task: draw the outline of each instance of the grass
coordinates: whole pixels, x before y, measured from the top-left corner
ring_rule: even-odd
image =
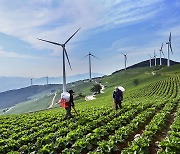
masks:
[[[94,146],[89,150],[98,151],[100,147],[103,150],[107,150],[106,148],[118,146],[117,141],[123,144],[127,141],[129,142],[127,137],[133,135],[134,132],[139,134],[139,129],[140,129],[145,130],[146,134],[143,139],[143,143],[140,137],[137,143],[141,143],[142,144],[137,145],[143,148],[145,143],[146,148],[149,148],[149,143],[151,143],[152,135],[150,134],[156,134],[157,130],[163,132],[167,120],[166,115],[169,116],[172,109],[178,104],[180,99],[179,94],[180,94],[179,75],[180,70],[176,67],[172,67],[173,71],[166,67],[155,67],[149,68],[145,68],[131,69],[125,72],[124,71],[102,78],[101,82],[107,86],[103,93],[96,96],[96,99],[91,101],[85,101],[82,99],[75,100],[75,106],[80,115],[69,120],[62,120],[65,113],[64,108],[56,108],[43,111],[26,114],[16,115],[1,116],[3,122],[1,126],[5,143],[1,142],[1,149],[11,150],[13,151],[17,143],[21,144],[18,148],[19,150],[23,148],[30,148],[29,153],[36,149],[39,153],[43,149],[45,153],[49,153],[53,150],[64,150],[68,153],[69,149],[74,149],[78,154],[79,147],[84,148],[89,151],[87,142]],[[113,103],[112,94],[115,86],[118,86],[121,85],[125,87],[123,106],[119,111],[112,111],[111,108]],[[50,104],[53,95],[44,98],[33,103],[35,109],[39,109]],[[78,88],[86,88],[87,92],[92,83],[87,83],[85,87],[83,82],[78,82],[77,87],[73,86],[79,93]],[[26,102],[20,111],[32,109],[32,103]],[[132,150],[137,147],[133,145],[132,148],[129,143],[127,146]],[[59,97],[60,92],[58,92],[57,101]],[[75,114],[72,108],[72,114],[75,115]],[[150,122],[145,123],[150,119]],[[141,124],[143,124],[143,129],[142,129]],[[96,113],[100,110],[99,114]],[[135,135],[131,138],[134,139]],[[134,150],[138,153],[137,149]],[[13,129],[10,129],[12,125]],[[30,134],[25,133],[26,131]],[[103,108],[104,106],[108,108]]]
[[[92,94],[89,89],[93,86],[94,82],[86,82],[80,81],[72,83],[67,85],[67,89],[72,89],[76,92],[75,94],[75,98],[77,98],[78,97],[78,100],[75,99],[76,106],[78,109],[93,106],[103,106],[112,105],[112,91],[113,93],[115,87],[120,85],[124,87],[126,90],[124,94],[126,97],[126,93],[137,90],[142,87],[151,83],[164,79],[168,78],[170,75],[174,76],[180,74],[179,68],[180,64],[169,67],[161,66],[154,67],[148,68],[150,67],[138,68],[130,69],[126,71],[123,71],[98,79],[98,81],[101,81],[103,85],[106,85],[105,93],[97,95],[95,100],[85,102],[83,95],[84,96]],[[40,110],[45,109],[50,105],[53,97],[54,97],[54,92],[51,96],[46,96],[35,101],[28,101],[17,105],[6,114],[14,114]],[[60,98],[60,95],[61,91],[57,91],[57,96],[54,102],[58,102]],[[53,107],[57,107],[60,105],[58,104]],[[82,97],[79,97],[79,94],[82,94]],[[154,72],[155,74],[151,73]]]

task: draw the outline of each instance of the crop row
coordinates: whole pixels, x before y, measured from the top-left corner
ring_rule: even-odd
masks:
[[[180,83],[179,76],[175,76],[150,84],[130,93],[125,102],[123,102],[123,108],[117,111],[112,111],[111,107],[100,107],[96,108],[92,107],[81,110],[77,110],[81,115],[69,120],[63,121],[64,110],[57,110],[33,113],[28,114],[5,116],[0,116],[0,153],[43,153],[85,153],[89,152],[92,153],[96,152],[105,153],[112,153],[121,149],[120,145],[124,143],[132,133],[137,131],[142,125],[146,125],[147,119],[152,119],[145,129],[142,135],[134,140],[129,147],[122,151],[125,153],[132,153],[134,152],[139,153],[147,152],[154,135],[165,127],[165,120],[170,114],[179,101],[180,89]],[[176,143],[174,147],[178,149],[179,137],[180,106],[179,105],[175,121],[172,126],[167,138],[160,143],[161,147],[161,152],[166,152],[167,149],[172,150],[173,143]]]
[[[152,83],[141,88],[136,90],[136,91],[130,93],[128,97],[126,98],[134,98],[136,99],[142,97],[154,97],[154,96],[167,98],[169,99],[177,97],[177,96],[179,92],[178,89],[179,91],[179,76],[175,76],[177,77],[169,77],[168,79],[157,81],[154,83]]]
[[[129,111],[125,113],[118,117],[119,118],[114,119],[106,125],[100,127],[93,130],[93,131],[82,138],[76,141],[74,145],[70,148],[64,150],[63,153],[74,152],[79,153],[83,151],[91,151],[96,148],[98,147],[101,142],[102,139],[107,138],[107,139],[118,131],[120,127],[124,127],[131,124],[131,122],[135,121],[134,118],[139,118],[143,111],[143,113],[149,112],[147,111],[151,109],[146,108],[149,107],[153,104],[149,104],[149,105],[132,110]],[[161,105],[159,104],[158,104],[159,106]]]
[[[171,124],[170,130],[168,134],[165,139],[160,142],[160,145],[161,149],[157,152],[160,153],[164,154],[167,153],[179,153],[180,147],[180,120],[180,103],[179,103],[177,111],[175,116],[176,116],[175,120],[172,125]],[[178,100],[179,102],[180,100],[180,99]]]
[[[113,123],[112,121],[117,121],[117,117],[119,117],[124,111],[127,115],[131,110],[132,114],[136,108],[144,108],[145,106],[149,106],[149,103],[146,104],[144,101],[143,103],[135,104],[131,104],[127,106],[126,106],[118,112],[116,113],[115,111],[110,113],[111,110],[108,108],[103,108],[94,110],[90,110],[89,113],[81,111],[81,117],[78,117],[73,119],[69,121],[62,121],[62,114],[59,122],[59,124],[57,119],[53,119],[54,117],[48,116],[50,117],[45,116],[48,120],[43,124],[35,127],[31,127],[29,130],[27,126],[25,130],[17,132],[16,129],[21,130],[21,128],[19,125],[14,125],[14,127],[8,135],[4,132],[9,132],[7,131],[3,131],[1,135],[0,146],[0,150],[2,153],[6,153],[12,150],[13,151],[26,151],[31,152],[41,150],[46,146],[44,145],[49,145],[49,143],[54,143],[57,145],[52,147],[60,148],[64,143],[68,145],[74,138],[81,138],[82,136],[87,134],[98,127],[107,124],[110,120],[112,123],[109,124],[110,127]],[[53,116],[57,117],[54,113]],[[13,117],[11,120],[14,121]],[[0,126],[3,127],[3,124]],[[23,130],[25,128],[23,127],[22,127]],[[51,121],[52,119],[55,121]],[[39,114],[43,115],[42,113]],[[86,117],[88,118],[83,118]]]
[[[176,100],[175,102],[170,102],[166,103],[165,107],[156,115],[154,117],[151,122],[147,125],[145,130],[142,135],[138,138],[135,139],[129,147],[122,151],[123,154],[134,153],[149,153],[149,147],[154,135],[159,131],[165,127],[166,127],[165,122],[167,118],[170,114],[173,109],[177,104]]]
[[[86,112],[82,110],[80,114],[81,114],[81,116],[77,118],[75,118],[69,121],[62,121],[62,114],[60,117],[58,112],[56,116],[56,114],[46,113],[36,113],[33,120],[33,115],[29,117],[29,115],[19,115],[20,117],[16,116],[16,117],[11,116],[11,118],[7,119],[10,121],[4,121],[5,124],[1,123],[1,135],[0,133],[1,139],[1,149],[3,146],[3,151],[4,151],[8,152],[10,148],[15,150],[19,149],[22,144],[32,143],[36,143],[39,147],[39,142],[43,142],[54,136],[54,138],[61,137],[67,135],[67,133],[77,128],[78,132],[80,132],[79,128],[81,128],[80,126],[85,124],[87,125],[83,127],[86,127],[93,124],[101,124],[102,120],[102,118],[111,119],[119,115],[117,115],[113,112],[109,114],[110,110],[110,109],[105,108],[97,109],[98,108],[94,109],[86,110]],[[14,129],[10,124],[14,122],[17,117],[17,123],[13,125]],[[121,111],[125,112],[131,105],[127,107],[126,107]],[[31,120],[28,124],[28,119],[29,121],[31,117],[35,124],[31,123]],[[24,119],[24,125],[19,125],[19,123],[23,121]],[[2,122],[3,120],[3,116],[1,120]],[[38,119],[37,117],[42,117]]]
[[[25,122],[23,127],[22,127],[18,125],[14,125],[14,127],[12,130],[10,123],[9,125],[5,124],[4,126],[2,123],[1,127],[5,126],[5,127],[1,129],[1,135],[0,133],[1,139],[3,141],[0,145],[5,147],[4,148],[4,149],[11,149],[4,145],[10,145],[8,144],[14,145],[10,147],[13,149],[18,149],[21,145],[22,144],[38,142],[38,139],[45,138],[52,135],[52,133],[56,132],[56,134],[63,135],[67,134],[71,129],[73,129],[78,126],[93,120],[94,119],[104,114],[106,114],[109,116],[110,109],[104,110],[104,108],[100,109],[102,110],[98,110],[94,109],[90,110],[89,115],[90,118],[86,118],[81,120],[79,120],[75,118],[69,121],[62,121],[62,116],[61,116],[60,120],[58,116],[59,114],[58,112],[56,116],[54,114],[51,116],[47,118],[47,116],[44,112],[43,117],[46,117],[47,120],[45,121],[41,120],[41,122],[45,122],[40,125],[38,125],[39,121],[38,120],[36,121],[37,125],[35,126],[30,124],[28,125],[29,127],[28,128]],[[83,110],[81,113],[81,116],[83,116]],[[41,113],[37,113],[41,115],[43,114]],[[13,117],[11,120],[14,121]],[[28,117],[26,120],[28,121]],[[47,137],[46,135],[47,133]]]

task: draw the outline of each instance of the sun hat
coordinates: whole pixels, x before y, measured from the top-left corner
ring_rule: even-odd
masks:
[[[70,93],[76,93],[72,90],[67,91]]]

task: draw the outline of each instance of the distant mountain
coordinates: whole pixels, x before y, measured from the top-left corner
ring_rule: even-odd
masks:
[[[3,92],[9,90],[21,88],[26,87],[30,85],[30,78],[20,77],[0,77],[0,86],[1,84],[0,88],[0,92]]]
[[[150,64],[149,60],[145,60],[147,61],[143,61],[139,63],[132,65],[126,68],[128,69],[140,67],[149,67],[150,65]],[[162,65],[167,66],[167,59],[163,58],[162,59]],[[177,62],[170,60],[170,64],[171,66],[176,64],[180,64],[180,62]],[[156,60],[156,64],[159,65],[160,63],[160,58],[157,58]],[[151,61],[151,65],[154,66],[155,66],[155,61],[153,58]],[[121,69],[121,70],[116,71],[111,74],[117,73],[125,69]]]
[[[6,108],[14,105],[18,103],[19,103],[33,99],[43,97],[48,94],[55,92],[58,89],[62,89],[62,85],[58,84],[50,84],[48,85],[36,85],[23,88],[14,90],[12,90],[0,93],[0,109]]]
[[[2,92],[10,90],[17,89],[25,87],[30,86],[31,83],[30,79],[32,78],[20,77],[0,77],[0,92]],[[80,80],[87,79],[89,78],[89,73],[85,73],[83,74],[79,74],[72,76],[68,76],[67,79],[67,83],[68,83]],[[43,78],[33,78],[33,85],[46,85],[47,83],[47,81],[46,77],[41,77]],[[48,83],[51,84],[62,84],[62,77],[49,77],[48,79]],[[104,75],[102,74],[96,73],[92,73],[92,77],[100,77]]]

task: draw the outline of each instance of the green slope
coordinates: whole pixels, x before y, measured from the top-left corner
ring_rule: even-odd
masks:
[[[122,71],[100,79],[102,84],[106,85],[106,88],[102,94],[97,95],[97,99],[87,102],[81,99],[75,101],[76,108],[80,115],[76,116],[73,110],[72,113],[75,117],[69,120],[64,121],[63,119],[65,112],[63,108],[58,108],[37,112],[27,114],[23,114],[0,116],[0,132],[1,136],[0,145],[0,153],[76,153],[131,153],[150,153],[151,149],[160,150],[160,153],[177,153],[179,148],[180,99],[180,64],[172,67],[163,67],[141,68],[131,69],[127,71]],[[124,93],[124,100],[121,109],[116,112],[112,110],[112,106],[113,102],[112,97],[113,88],[120,85],[124,86],[126,90]],[[157,142],[157,137],[160,132],[165,132],[164,137]],[[85,83],[79,83],[78,87],[81,91]],[[140,137],[134,140],[136,134],[140,134]],[[88,85],[84,87],[86,90],[90,87]],[[41,101],[45,104],[45,99]],[[176,115],[176,119],[172,117]]]
[[[143,67],[130,69],[126,71],[122,71],[111,75],[100,78],[97,79],[98,83],[100,80],[103,85],[106,85],[105,94],[100,94],[100,95],[96,97],[102,99],[107,99],[107,97],[110,102],[112,101],[111,96],[113,91],[116,86],[122,86],[126,89],[125,96],[129,91],[133,91],[145,86],[149,84],[169,77],[169,76],[176,75],[180,74],[179,68],[180,66],[178,63],[178,65],[174,65],[168,68],[168,67],[163,66],[151,67],[152,68],[147,67]],[[5,114],[22,113],[33,111],[36,111],[46,109],[50,106],[54,94],[53,92],[50,96],[46,96],[37,100],[33,101],[27,101],[16,106]],[[71,83],[67,85],[67,89],[72,89],[76,92],[75,96],[75,100],[78,100],[77,103],[81,103],[86,105],[90,103],[94,103],[92,105],[96,104],[101,105],[101,103],[98,103],[99,99],[94,101],[86,102],[84,101],[84,97],[91,94],[90,89],[95,83],[80,81],[76,81],[78,82]],[[57,103],[59,100],[61,91],[57,91],[57,95],[54,102]],[[53,107],[58,107],[59,105],[57,104]]]

